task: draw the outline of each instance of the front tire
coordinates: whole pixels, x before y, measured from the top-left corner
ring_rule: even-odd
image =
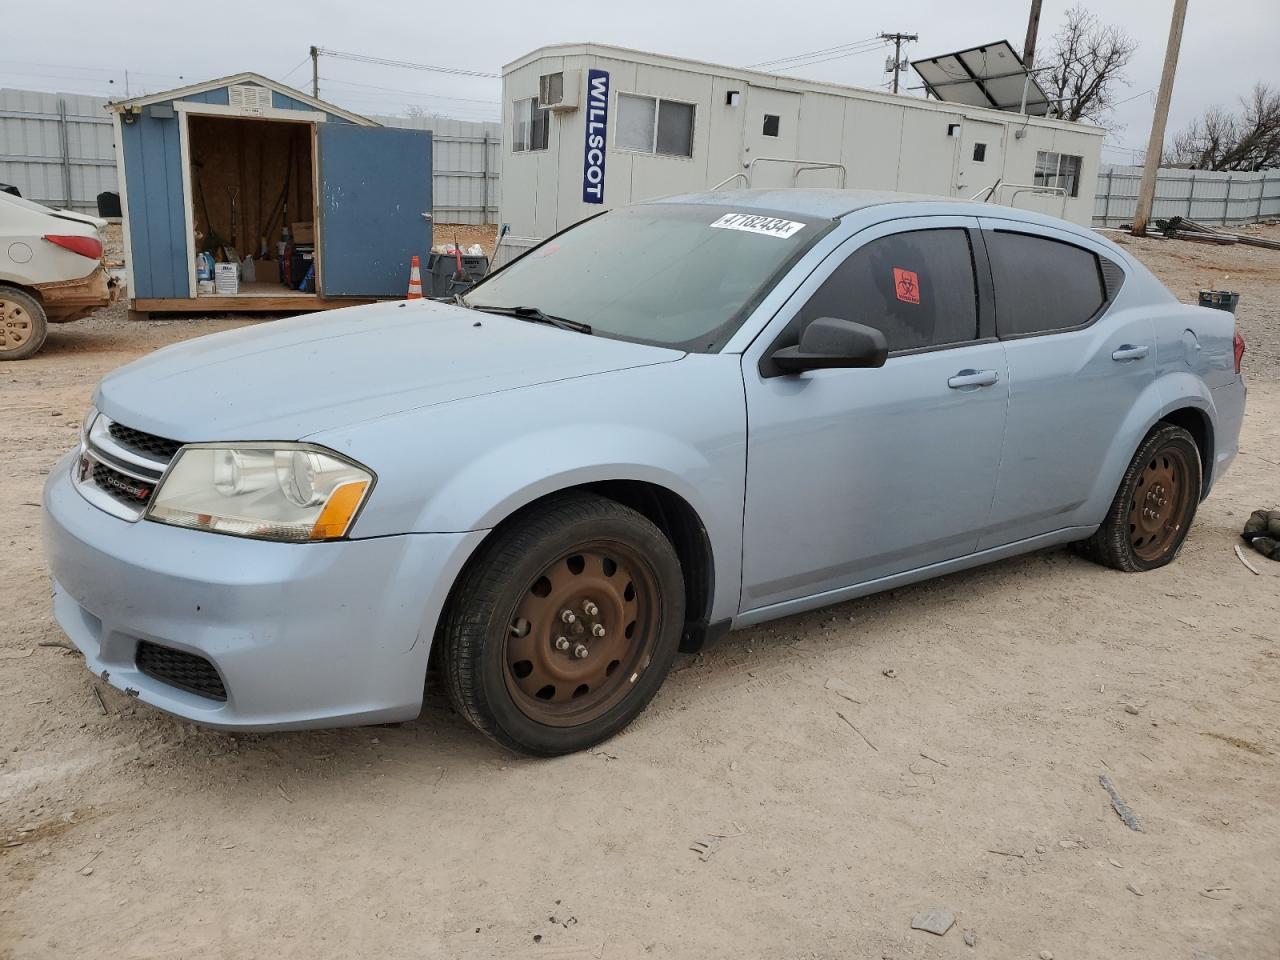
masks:
[[[35,354],[43,345],[47,336],[47,318],[43,306],[36,298],[21,290],[12,287],[0,285],[0,361],[15,360],[24,360]]]
[[[1166,565],[1176,557],[1188,533],[1201,497],[1202,467],[1198,447],[1188,430],[1163,422],[1148,435],[1130,463],[1105,520],[1093,536],[1077,545],[1077,551],[1086,558],[1124,572],[1145,572]]]
[[[672,545],[658,528],[636,510],[592,494],[565,494],[536,506],[501,530],[463,574],[446,613],[442,658],[450,697],[457,710],[482,733],[511,750],[528,755],[553,756],[585,749],[618,733],[642,711],[660,687],[674,659],[683,629],[685,603],[682,570]]]

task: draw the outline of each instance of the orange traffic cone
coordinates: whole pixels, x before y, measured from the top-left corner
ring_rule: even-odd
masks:
[[[411,268],[407,295],[406,299],[410,300],[423,298],[420,269],[420,259],[418,255],[412,255]]]

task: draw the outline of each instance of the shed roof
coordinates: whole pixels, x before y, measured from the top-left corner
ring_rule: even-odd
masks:
[[[1024,115],[1007,111],[912,96],[824,81],[819,81],[643,51],[594,42],[551,44],[534,50],[503,66],[503,76],[538,59],[550,57],[591,56],[610,58],[706,75],[735,78],[761,86],[800,92],[811,91],[845,97],[934,110],[964,116],[987,115],[1002,122],[1063,129],[1100,137],[1105,136],[1105,130],[1090,123]]]
[[[365,126],[379,126],[375,121],[304,93],[296,89],[254,72],[244,72],[161,92],[108,103],[107,109],[118,113],[129,107],[139,107],[182,98],[231,85],[249,82],[262,86],[323,111],[346,119],[354,123]]]

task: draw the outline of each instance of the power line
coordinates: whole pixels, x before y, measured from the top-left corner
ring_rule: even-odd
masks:
[[[748,65],[748,69],[753,69],[773,66],[795,60],[802,60],[823,55],[835,53],[870,44],[877,46],[881,45],[879,37],[870,37],[865,39],[822,49],[764,61]]]
[[[310,56],[308,55],[293,68],[281,77],[280,80],[282,83],[295,73],[310,60]]]
[[[776,68],[774,69],[783,70],[792,70],[855,56],[877,52],[887,45],[882,42],[872,47],[840,54],[832,56]]]
[[[885,41],[894,43],[892,90],[895,94],[899,92],[899,77],[902,70],[901,55],[901,47],[904,42],[913,42],[919,39],[917,34],[892,33],[881,33],[879,38]]]
[[[317,52],[321,55],[334,58],[375,65],[433,72],[451,75],[477,78],[500,79],[498,74],[435,65],[393,60],[353,53],[332,50],[327,48],[318,48]]]
[[[496,107],[500,106],[500,102],[492,99],[464,98],[429,93],[424,91],[399,88],[391,88],[383,86],[338,79],[325,76],[321,76],[321,80],[328,84],[335,84],[385,92],[403,94],[468,103],[473,103],[489,105]]]

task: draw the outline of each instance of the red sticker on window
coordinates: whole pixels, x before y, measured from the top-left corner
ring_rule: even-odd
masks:
[[[915,272],[899,268],[893,268],[896,297],[901,301],[913,304],[920,304],[920,290],[918,277]]]

